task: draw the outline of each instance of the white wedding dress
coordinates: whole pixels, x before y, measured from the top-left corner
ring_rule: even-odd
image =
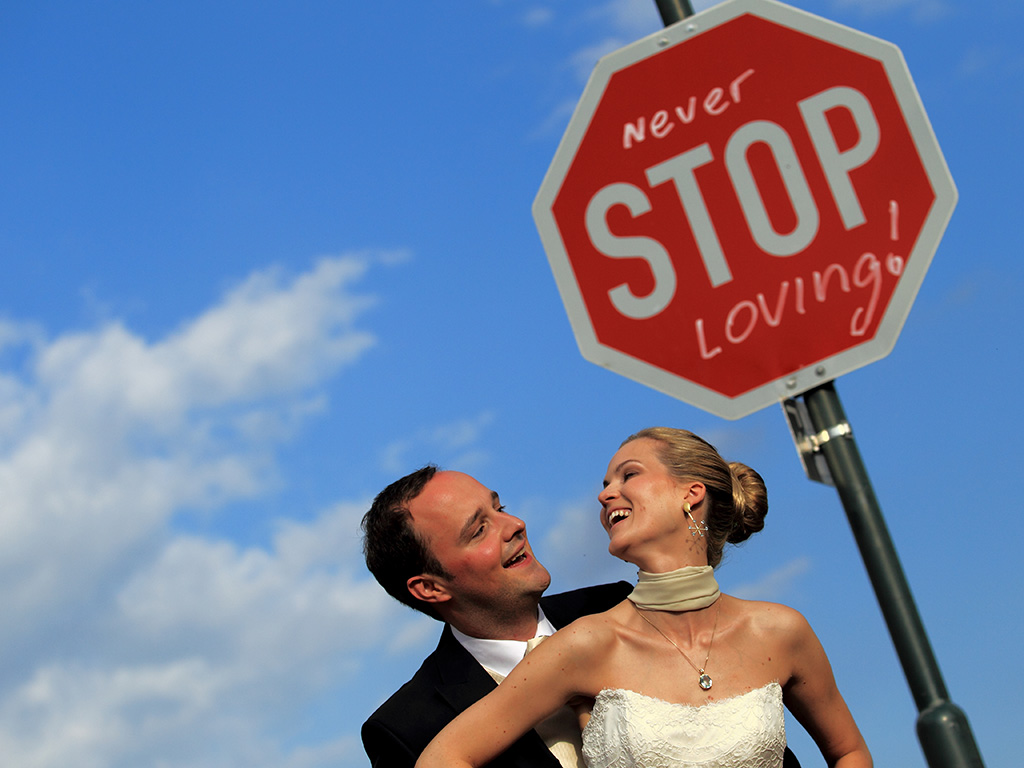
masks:
[[[590,719],[583,732],[583,754],[589,768],[781,768],[786,744],[781,686],[776,681],[763,687],[732,698],[716,701],[699,707],[668,702],[623,689],[602,690],[598,696]]]

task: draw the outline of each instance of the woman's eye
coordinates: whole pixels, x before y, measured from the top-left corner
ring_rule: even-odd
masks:
[[[628,470],[623,473],[623,481],[627,480],[633,476],[634,476],[638,473],[637,472],[632,470]]]

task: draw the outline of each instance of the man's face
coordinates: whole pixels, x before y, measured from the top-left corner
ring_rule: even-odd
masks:
[[[421,492],[408,506],[415,529],[452,579],[434,579],[444,587],[449,609],[463,613],[499,614],[516,611],[530,605],[535,612],[537,600],[550,583],[549,572],[534,558],[522,521],[504,511],[497,494],[466,474],[443,470],[434,475]]]

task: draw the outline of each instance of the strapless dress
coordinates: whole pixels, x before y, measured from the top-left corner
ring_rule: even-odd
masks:
[[[775,681],[763,687],[734,697],[697,706],[669,702],[624,689],[607,689],[599,693],[590,719],[583,732],[583,754],[590,768],[781,768],[786,744],[784,715],[781,686]]]

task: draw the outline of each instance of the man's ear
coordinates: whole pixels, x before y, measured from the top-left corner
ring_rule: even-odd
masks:
[[[443,579],[429,574],[422,574],[408,578],[407,583],[407,588],[414,598],[425,602],[437,604],[446,602],[452,598]]]

